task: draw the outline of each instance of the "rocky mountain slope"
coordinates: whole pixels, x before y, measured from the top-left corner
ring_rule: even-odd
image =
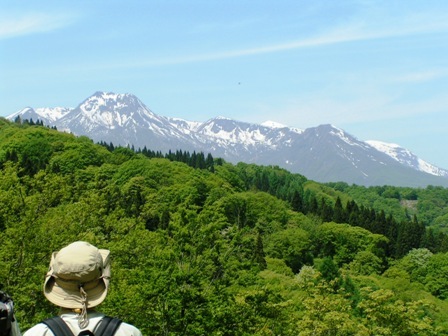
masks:
[[[419,187],[430,185],[448,186],[448,171],[431,165],[400,146],[377,141],[362,141],[340,129],[331,125],[323,125],[303,130],[289,127],[272,122],[257,124],[238,121],[222,117],[218,117],[202,122],[197,122],[160,116],[154,113],[134,95],[97,92],[85,100],[75,108],[39,108],[35,109],[28,107],[9,116],[8,119],[13,120],[19,116],[23,119],[41,120],[46,125],[55,126],[60,130],[88,136],[97,142],[102,141],[116,145],[131,146],[165,152],[179,149],[199,152],[210,153],[215,157],[221,157],[232,163],[243,162],[265,165],[277,165],[295,173],[300,173],[308,178],[321,182],[333,182],[340,181],[362,185],[389,185]]]

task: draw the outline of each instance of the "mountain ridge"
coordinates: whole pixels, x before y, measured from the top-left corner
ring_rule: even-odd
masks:
[[[7,119],[13,120],[19,116],[23,119],[41,120],[46,125],[55,126],[60,130],[90,137],[95,141],[111,142],[116,145],[131,146],[138,148],[146,147],[164,152],[176,150],[202,151],[227,160],[232,163],[243,162],[266,165],[276,165],[319,182],[344,182],[362,185],[391,185],[417,187],[432,185],[448,186],[448,170],[437,167],[419,158],[410,151],[398,145],[373,140],[361,141],[334,125],[326,124],[304,129],[290,127],[271,121],[260,124],[239,121],[220,116],[201,122],[161,116],[154,113],[135,95],[99,91],[84,100],[76,108],[25,108],[8,116]]]

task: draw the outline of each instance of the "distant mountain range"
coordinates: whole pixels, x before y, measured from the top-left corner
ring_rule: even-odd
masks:
[[[75,108],[25,108],[7,117],[10,121],[17,118],[39,120],[50,126],[56,126],[58,130],[88,136],[96,142],[102,141],[116,145],[131,146],[164,152],[182,150],[210,153],[215,157],[221,157],[232,163],[243,162],[264,165],[276,165],[319,182],[344,182],[367,186],[378,185],[387,185],[417,187],[425,187],[429,185],[448,186],[448,170],[442,169],[422,160],[409,151],[395,144],[390,144],[378,141],[362,141],[340,129],[331,125],[322,125],[302,130],[282,125],[271,121],[261,124],[242,122],[223,117],[217,117],[204,122],[196,122],[160,116],[154,113],[134,95],[97,92],[85,100]]]

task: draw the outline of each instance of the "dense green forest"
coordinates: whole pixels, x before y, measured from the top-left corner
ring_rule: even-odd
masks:
[[[422,189],[382,186],[369,188],[341,183],[320,184],[282,169],[241,163],[234,165],[208,155],[178,151],[164,154],[144,149],[116,147],[111,144],[95,144],[90,139],[60,132],[37,123],[12,123],[0,118],[0,264],[3,270],[0,274],[1,288],[13,296],[21,329],[25,330],[45,318],[57,313],[57,308],[46,301],[42,293],[43,280],[52,252],[75,240],[85,240],[101,248],[110,249],[113,258],[111,290],[100,310],[136,325],[146,335],[448,335],[448,189],[432,186]]]

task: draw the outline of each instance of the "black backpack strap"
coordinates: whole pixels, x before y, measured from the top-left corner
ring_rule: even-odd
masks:
[[[110,336],[114,335],[116,331],[119,327],[122,322],[121,320],[107,316],[104,316],[102,320],[100,322],[95,331],[95,336]]]
[[[62,319],[61,317],[57,316],[50,318],[43,321],[41,323],[45,324],[52,331],[55,336],[74,336],[72,332],[67,325]]]
[[[81,331],[78,335],[79,336],[96,336],[89,330],[83,330],[85,331]]]

